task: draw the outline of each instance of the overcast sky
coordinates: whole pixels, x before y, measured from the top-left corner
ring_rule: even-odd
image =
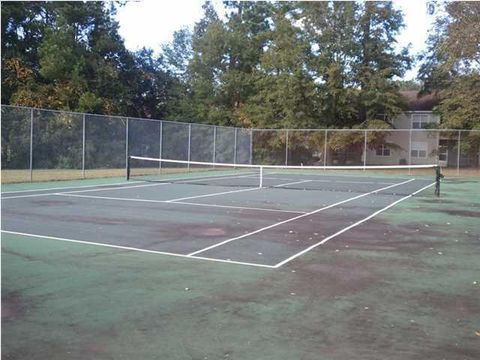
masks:
[[[117,18],[120,24],[120,32],[128,49],[135,50],[145,46],[159,52],[162,44],[171,41],[173,32],[185,26],[192,27],[202,16],[202,5],[204,0],[142,0],[138,1],[130,1],[118,10]],[[425,0],[396,0],[394,5],[404,11],[406,27],[399,38],[399,46],[402,47],[411,44],[412,53],[417,53],[423,50],[430,26],[430,20],[426,13]],[[223,10],[222,1],[214,0],[213,3],[218,12]],[[405,79],[415,78],[416,68],[406,74]]]

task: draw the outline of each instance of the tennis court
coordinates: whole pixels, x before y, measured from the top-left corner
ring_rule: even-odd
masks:
[[[261,359],[288,358],[317,359],[322,358],[397,359],[445,356],[454,359],[475,359],[478,354],[479,309],[478,248],[478,179],[445,179],[440,197],[435,196],[436,174],[434,168],[406,169],[362,169],[354,172],[335,169],[232,167],[165,162],[162,166],[150,165],[130,163],[130,181],[120,178],[4,185],[2,189],[2,263],[4,288],[2,314],[5,328],[6,358],[76,358]]]
[[[190,258],[196,260],[223,262],[244,265],[277,268],[297,258],[356,226],[363,223],[403,201],[423,191],[429,192],[432,197],[436,185],[434,167],[422,166],[420,170],[431,170],[429,175],[410,176],[388,175],[373,172],[383,169],[360,169],[356,172],[333,168],[265,167],[202,163],[162,160],[162,175],[152,175],[152,167],[143,164],[158,165],[157,159],[132,158],[143,163],[138,168],[129,168],[130,181],[118,184],[85,187],[4,192],[3,197],[3,232],[104,246]]]

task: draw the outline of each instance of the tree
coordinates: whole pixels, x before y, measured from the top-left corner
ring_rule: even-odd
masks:
[[[351,65],[356,56],[355,29],[358,6],[356,2],[306,2],[301,4],[301,18],[304,24],[304,30],[306,38],[310,46],[310,51],[307,65],[310,72],[316,81],[318,89],[318,106],[320,110],[320,115],[316,126],[330,126],[343,127],[354,123],[357,115],[357,106],[358,91],[355,87]]]
[[[402,49],[399,54],[394,50],[395,38],[404,26],[402,12],[393,8],[392,2],[366,2],[362,5],[356,37],[360,47],[358,59],[353,66],[356,80],[360,88],[359,121],[375,119],[378,114],[382,114],[389,118],[399,114],[403,109],[404,105],[393,80],[396,76],[402,78],[405,72],[410,68],[412,60],[408,55],[408,49]]]
[[[185,78],[187,77],[188,64],[192,57],[192,32],[187,28],[183,28],[173,33],[173,41],[170,43],[162,46],[162,51],[166,61],[167,69],[171,71],[175,76],[185,82],[189,79]]]
[[[294,9],[289,3],[277,5],[272,20],[272,29],[268,32],[266,44],[255,73],[255,94],[250,99],[243,113],[254,126],[282,128],[311,127],[315,123],[314,119],[316,91],[314,81],[306,69],[305,65],[307,60],[308,44],[301,36],[301,30],[293,24],[294,18],[292,13]]]
[[[419,79],[424,81],[424,92],[438,92],[441,98],[440,105],[435,109],[440,113],[442,120],[442,127],[449,128],[455,128],[480,129],[480,120],[478,116],[480,110],[480,29],[478,25],[480,21],[480,3],[474,2],[442,2],[435,5],[440,8],[435,22],[432,34],[428,39],[428,51],[421,56],[422,64],[419,74]]]
[[[107,114],[118,114],[134,116],[161,117],[165,114],[169,87],[173,83],[171,75],[163,67],[163,57],[155,57],[152,51],[145,49],[136,53],[129,52],[125,47],[122,39],[118,33],[118,24],[114,21],[115,7],[101,2],[30,2],[16,3],[8,2],[2,4],[2,103]]]

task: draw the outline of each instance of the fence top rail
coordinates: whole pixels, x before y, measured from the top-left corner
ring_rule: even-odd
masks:
[[[121,120],[132,120],[145,121],[160,122],[180,124],[187,126],[190,124],[208,126],[212,127],[232,129],[236,129],[237,127],[219,125],[215,125],[199,123],[192,121],[184,120],[186,121],[167,120],[159,119],[143,118],[127,116],[112,115],[98,114],[78,112],[69,111],[65,110],[61,110],[38,108],[30,107],[26,106],[12,105],[1,104],[2,109],[4,107],[37,111],[70,114],[75,115],[90,116],[110,118]],[[243,129],[245,128],[239,128],[237,129]]]
[[[408,131],[417,132],[480,132],[478,129],[443,129],[438,128],[426,129],[394,129],[390,128],[386,129],[352,129],[318,128],[313,128],[307,129],[303,128],[297,129],[289,128],[279,129],[271,128],[273,129],[265,128],[242,128],[219,125],[215,125],[199,123],[194,122],[156,119],[134,117],[114,115],[108,115],[77,112],[60,110],[37,108],[24,106],[0,104],[2,108],[6,107],[11,108],[24,109],[36,111],[42,111],[49,112],[70,114],[74,115],[91,116],[110,118],[121,120],[127,120],[125,119],[142,121],[163,122],[168,123],[181,124],[186,126],[190,124],[230,129],[236,129],[252,131],[291,132],[299,131],[308,132],[326,132],[324,131],[333,132],[381,132],[379,131],[388,132],[406,132]],[[412,112],[404,112],[407,113],[414,113]]]
[[[476,129],[447,129],[439,128],[425,129],[427,128],[419,129],[408,129],[410,128],[402,129],[393,128],[379,129],[351,129],[329,128],[303,129],[293,129],[291,128],[283,129],[254,128],[253,127],[252,131],[265,132],[271,131],[272,132],[310,132],[366,132],[410,132],[408,131],[417,132],[480,132],[480,130]]]

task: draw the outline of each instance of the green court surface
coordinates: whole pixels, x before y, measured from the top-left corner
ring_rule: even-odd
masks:
[[[149,184],[141,188],[127,188],[144,183],[127,183],[120,179],[8,185],[2,187],[2,353],[4,359],[337,359],[480,359],[480,182],[479,178],[447,179],[442,183],[442,197],[434,197],[432,188],[405,199],[364,221],[369,216],[403,198],[411,189],[392,193],[353,198],[362,194],[330,191],[321,192],[277,189],[233,192],[232,188],[211,189],[207,186]],[[336,234],[330,241],[320,244],[321,239]],[[312,214],[316,209],[332,206],[327,210]],[[208,194],[226,192],[218,198]],[[273,224],[274,228],[254,233]]]

